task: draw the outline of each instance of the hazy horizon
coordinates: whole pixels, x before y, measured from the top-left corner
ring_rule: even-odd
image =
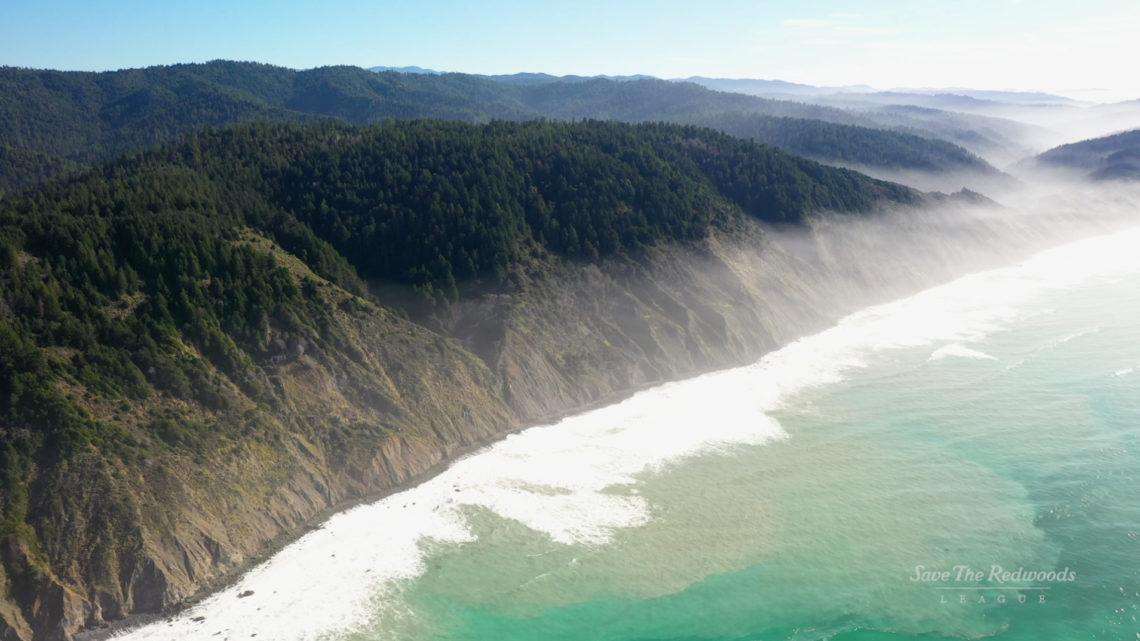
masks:
[[[888,0],[857,4],[833,0],[773,4],[723,0],[698,12],[682,2],[554,3],[532,6],[509,0],[496,0],[476,6],[445,0],[406,4],[340,0],[320,5],[252,2],[235,5],[210,0],[190,6],[152,5],[134,0],[115,0],[95,6],[71,0],[30,4],[6,2],[0,32],[0,65],[67,70],[98,71],[220,59],[247,60],[300,69],[331,65],[418,67],[475,74],[544,73],[555,75],[648,75],[663,78],[691,77],[768,79],[822,86],[869,85],[878,89],[917,87],[1046,92],[1079,99],[1116,100],[1140,98],[1140,80],[1118,73],[1116,61],[1140,57],[1140,42],[1131,36],[1140,24],[1140,7],[1122,0],[1099,0],[1079,5],[1049,1],[960,2],[951,7]]]

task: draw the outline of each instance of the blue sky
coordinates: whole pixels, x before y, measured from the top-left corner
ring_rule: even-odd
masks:
[[[649,74],[664,77],[708,76],[774,78],[825,85],[869,84],[882,88],[905,86],[968,86],[993,89],[1039,89],[1071,93],[1095,87],[1122,97],[1140,98],[1140,82],[1130,67],[1140,54],[1140,3],[1135,0],[958,0],[951,2],[924,0],[800,0],[795,2],[714,0],[704,2],[595,0],[564,1],[336,0],[328,2],[201,0],[192,3],[125,0],[79,1],[0,0],[0,65],[64,69],[101,70],[223,58],[261,61],[299,69],[330,64],[416,66],[471,73],[547,72],[557,74]]]

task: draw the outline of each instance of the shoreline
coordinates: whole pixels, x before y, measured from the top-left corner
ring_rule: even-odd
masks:
[[[122,619],[84,630],[75,635],[76,641],[102,641],[134,629],[176,617],[210,597],[235,585],[249,572],[310,532],[317,530],[332,517],[362,505],[367,505],[423,484],[448,470],[458,461],[482,451],[507,437],[536,427],[551,426],[567,418],[621,402],[641,392],[671,383],[683,381],[753,363],[768,354],[783,348],[795,341],[834,324],[847,314],[835,318],[820,319],[820,328],[805,327],[801,333],[767,349],[763,349],[732,362],[694,369],[680,376],[645,382],[607,394],[589,402],[516,425],[487,437],[457,448],[438,462],[398,486],[374,492],[341,502],[322,510],[293,530],[266,542],[261,550],[208,583],[191,597],[162,612],[132,614]],[[975,271],[1011,266],[1037,253],[1096,236],[1123,231],[1124,226],[1110,225],[1081,238],[1050,238],[1042,244],[1030,243],[1015,252],[1019,257],[1004,257],[999,264],[981,268]],[[903,298],[974,273],[968,270],[947,280],[939,279],[901,297]]]
[[[746,362],[696,370],[680,378],[647,382],[610,394],[591,402],[563,411],[554,413],[522,426],[517,426],[459,448],[436,464],[397,487],[381,490],[336,504],[316,514],[296,529],[266,542],[258,553],[247,558],[233,568],[206,584],[202,589],[176,606],[162,612],[131,614],[124,618],[80,631],[73,637],[74,641],[106,641],[122,633],[176,617],[211,597],[237,584],[245,575],[309,533],[321,529],[324,523],[333,517],[363,505],[367,505],[414,488],[444,473],[460,460],[479,453],[510,436],[534,428],[552,426],[567,418],[619,403],[643,391],[744,365],[785,346],[780,345]]]

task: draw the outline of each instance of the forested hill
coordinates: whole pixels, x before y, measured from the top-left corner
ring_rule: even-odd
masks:
[[[629,121],[687,121],[699,115],[734,113],[820,119],[843,125],[874,124],[843,110],[712,91],[694,84],[646,79],[622,82],[603,79],[518,85],[472,75],[377,73],[354,67],[331,67],[300,71],[260,64],[218,61],[99,73],[0,68],[0,191],[22,188],[83,165],[110,160],[126,152],[145,149],[206,127],[257,121],[307,121],[334,120],[365,125],[392,119],[434,118],[463,121],[596,118]],[[918,155],[937,170],[957,167],[962,150],[936,145],[913,136],[884,132],[878,135],[892,151],[877,154],[897,166]],[[854,148],[866,133],[837,126],[828,131],[842,141],[814,148],[805,143],[797,151],[830,162],[834,151]]]
[[[540,416],[527,399],[543,393],[566,409],[601,392],[535,382],[513,362],[540,366],[524,349],[491,339],[480,357],[450,337],[406,320],[364,283],[398,283],[443,307],[464,294],[466,282],[482,282],[481,292],[508,305],[541,307],[545,299],[524,288],[557,267],[570,284],[615,265],[626,270],[654,251],[701,251],[701,239],[719,226],[727,237],[753,219],[793,225],[812,211],[866,212],[881,204],[921,202],[917,192],[699,128],[659,124],[499,122],[483,125],[420,120],[368,127],[337,124],[257,124],[204,132],[43,187],[23,199],[0,201],[0,540],[0,637],[60,639],[84,626],[172,606],[327,507],[410,481],[460,447],[503,432],[520,419]],[[590,362],[561,351],[548,354],[570,378],[608,379],[596,390],[623,389],[658,370],[628,374],[649,337],[630,306],[621,351],[598,344]],[[583,337],[581,325],[533,322],[529,342],[553,340],[567,348]],[[727,330],[710,307],[688,322],[708,327],[708,345]],[[674,358],[708,348],[695,339]]]
[[[1034,161],[1038,166],[1069,170],[1096,180],[1117,179],[1140,179],[1140,129],[1099,138],[1063,145],[1047,151],[1035,157]]]
[[[704,114],[685,119],[689,123],[715,129],[743,139],[778,147],[791,153],[823,161],[892,169],[906,169],[924,171],[971,171],[998,176],[998,171],[976,155],[952,143],[916,135],[859,126],[842,125],[815,119],[781,117],[735,112],[714,114]]]
[[[586,259],[634,251],[657,242],[702,239],[712,225],[727,225],[739,214],[774,223],[796,223],[811,211],[867,212],[879,202],[917,202],[920,196],[907,188],[827,166],[698,127],[660,124],[500,122],[483,125],[438,121],[398,121],[379,126],[261,124],[197,133],[179,143],[128,157],[72,180],[51,184],[13,207],[26,217],[59,210],[69,215],[111,217],[151,212],[189,211],[263,230],[322,275],[353,291],[363,291],[353,272],[369,280],[409,284],[431,295],[454,298],[456,282],[475,278],[501,280],[511,265],[533,249]]]

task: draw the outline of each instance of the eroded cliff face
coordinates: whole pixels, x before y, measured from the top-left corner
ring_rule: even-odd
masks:
[[[0,638],[66,639],[79,631],[134,614],[163,612],[226,578],[333,509],[413,481],[468,444],[490,438],[516,425],[511,411],[497,395],[497,378],[483,363],[450,340],[339,289],[298,266],[297,277],[316,282],[331,310],[329,328],[309,328],[276,321],[265,328],[269,353],[255,369],[260,396],[256,400],[216,371],[214,380],[225,397],[220,411],[161,395],[133,404],[105,402],[81,389],[71,391],[94,416],[122,427],[118,442],[31,467],[28,521],[36,530],[4,536],[0,550],[6,589],[0,615]],[[189,346],[184,358],[201,358]]]
[[[302,328],[275,326],[265,328],[276,352],[258,366],[271,399],[256,402],[230,388],[241,438],[214,435],[209,426],[220,417],[199,411],[193,433],[175,435],[194,446],[139,450],[146,454],[88,452],[47,469],[34,469],[36,537],[9,536],[3,541],[0,583],[10,587],[0,605],[0,640],[59,639],[135,614],[165,612],[217,585],[333,510],[414,483],[468,448],[529,424],[613,398],[647,384],[746,363],[795,338],[821,329],[858,308],[918,291],[971,270],[1010,263],[1048,245],[1122,224],[1118,219],[1092,224],[1063,215],[1022,218],[996,210],[949,209],[938,213],[907,211],[861,218],[818,216],[808,227],[776,230],[752,223],[717,232],[699,245],[655,247],[639,258],[589,264],[546,258],[515,276],[510,290],[466,298],[451,308],[442,332],[432,331],[321,282],[322,293],[335,311],[332,342]],[[124,438],[149,438],[129,428],[143,412],[153,416],[169,409],[156,400],[150,407],[92,407],[126,425]]]
[[[601,266],[558,264],[543,270],[544,277],[525,283],[518,294],[465,302],[451,330],[473,351],[483,354],[502,382],[502,397],[522,422],[529,423],[649,384],[754,361],[766,353],[797,338],[824,329],[842,317],[867,306],[896,299],[976,270],[1012,264],[1037,250],[1125,225],[1129,216],[1088,218],[1071,210],[1025,216],[997,207],[976,208],[951,204],[934,211],[905,211],[862,218],[819,216],[806,228],[773,229],[757,225],[715,234],[699,247],[659,247],[641,261],[611,262]]]

